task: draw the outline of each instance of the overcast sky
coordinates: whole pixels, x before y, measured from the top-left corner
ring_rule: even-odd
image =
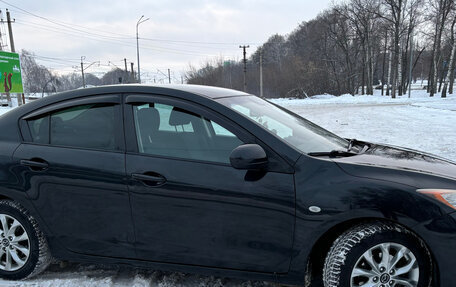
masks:
[[[137,21],[143,15],[150,20],[139,25],[141,66],[142,79],[151,82],[155,76],[157,81],[163,79],[169,67],[177,81],[183,71],[187,70],[190,64],[198,67],[205,61],[219,57],[227,59],[239,59],[243,56],[239,44],[250,44],[249,54],[276,32],[286,36],[302,22],[313,18],[330,5],[331,0],[222,0],[216,1],[178,0],[125,0],[121,1],[117,0],[0,0],[0,6],[5,20],[5,7],[10,10],[12,17],[16,19],[13,27],[16,50],[24,49],[35,53],[42,64],[62,73],[74,71],[73,66],[80,66],[80,57],[85,56],[86,65],[100,60],[100,67],[96,63],[86,71],[100,75],[115,65],[124,68],[123,59],[136,63],[136,45],[135,30]],[[6,25],[2,25],[2,33],[6,33]]]

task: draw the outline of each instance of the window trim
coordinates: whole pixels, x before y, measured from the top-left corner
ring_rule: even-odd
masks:
[[[51,113],[71,107],[92,104],[121,104],[120,95],[104,95],[100,96],[95,96],[85,97],[57,103],[52,105],[43,107],[28,114],[21,118],[24,120],[30,120],[34,118],[37,118],[47,113]]]
[[[26,115],[20,119],[20,129],[22,136],[22,143],[45,146],[74,149],[101,151],[106,152],[125,153],[124,115],[123,117],[124,110],[122,106],[121,94],[114,94],[112,95],[98,95],[68,100],[40,108]],[[53,113],[69,108],[84,105],[89,105],[91,104],[102,104],[111,105],[116,107],[115,116],[115,125],[119,128],[115,128],[115,140],[117,149],[112,150],[108,149],[92,148],[72,146],[66,146],[50,144],[50,134],[48,139],[48,143],[38,143],[33,141],[27,120],[32,120],[46,115],[49,116]],[[50,125],[50,119],[48,124]],[[50,133],[50,127],[49,128],[49,133]]]

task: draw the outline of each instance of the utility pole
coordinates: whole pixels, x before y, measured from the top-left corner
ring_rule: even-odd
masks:
[[[126,83],[127,83],[131,82],[129,80],[128,71],[127,64],[127,60],[128,59],[124,58],[125,72],[125,79]]]
[[[0,51],[3,51],[3,39],[2,35],[3,35],[1,31],[0,32]],[[2,23],[4,23],[3,18],[3,12],[4,11],[0,10],[0,23],[4,24]],[[3,96],[2,94],[1,97]],[[3,99],[2,97],[1,99]]]
[[[263,98],[263,68],[262,66],[263,62],[262,64],[263,60],[262,49],[261,47],[259,51],[260,55],[260,61],[259,59],[260,70],[260,97]]]
[[[183,76],[181,76],[181,84],[184,84]]]
[[[144,15],[142,15],[138,21],[136,25],[136,31],[137,49],[137,54],[138,72],[138,83],[141,83],[140,68],[140,64],[139,47],[139,39],[138,28],[139,24],[140,24],[148,20],[149,20],[149,18],[142,20],[144,17]]]
[[[170,73],[170,69],[168,69],[168,76],[169,84],[171,84],[171,78]]]
[[[132,82],[135,82],[136,78],[135,80],[134,69],[134,64],[135,63],[131,62],[131,68],[132,80],[133,78]]]
[[[246,48],[249,48],[249,45],[241,45],[238,47],[243,49],[243,55],[244,71],[244,92],[248,91],[247,90],[247,81],[246,77],[247,69],[247,63],[246,52]]]
[[[15,20],[14,18],[12,22],[11,20],[10,13],[7,8],[6,10],[7,20],[7,21],[9,33],[10,43],[11,48],[11,52],[15,53],[15,49],[13,36],[12,27],[11,23],[16,21]]]
[[[82,76],[83,88],[87,87],[86,86],[85,83],[84,68],[83,60],[87,57],[84,56],[81,56],[81,68]]]
[[[7,18],[7,23],[9,32],[9,36],[10,42],[11,52],[15,53],[15,49],[13,36],[12,27],[11,23],[15,21],[16,20],[11,21],[10,13],[7,8],[6,10]],[[10,106],[12,106],[12,104],[11,97],[9,92],[7,92],[6,95],[9,107]],[[18,105],[20,105],[21,104],[20,97],[18,94]]]
[[[84,71],[91,67],[92,65],[97,64],[100,66],[100,61],[95,61],[89,64],[88,66],[84,67],[84,61],[86,58],[85,56],[81,56],[81,71],[82,75],[83,87],[86,88],[85,77]]]

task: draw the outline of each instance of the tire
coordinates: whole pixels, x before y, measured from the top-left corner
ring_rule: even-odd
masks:
[[[28,211],[16,202],[8,200],[0,200],[0,278],[8,280],[19,280],[29,278],[34,276],[45,270],[51,261],[51,257],[46,240],[43,234],[39,229],[36,220],[30,215]],[[8,254],[10,257],[9,264],[7,264]],[[9,232],[5,233],[5,224]]]
[[[334,243],[327,255],[323,270],[323,282],[325,287],[357,287],[369,282],[366,286],[381,287],[410,287],[431,287],[432,263],[431,256],[424,242],[412,233],[401,226],[392,223],[374,222],[360,224],[343,233]]]

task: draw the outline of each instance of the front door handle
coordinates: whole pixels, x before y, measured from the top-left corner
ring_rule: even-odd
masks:
[[[148,172],[141,174],[133,173],[132,176],[133,179],[143,182],[144,184],[149,186],[153,186],[153,187],[162,185],[166,182],[166,178],[163,176],[159,174],[152,172]]]
[[[49,164],[45,161],[41,159],[37,159],[25,160],[24,159],[19,161],[21,165],[29,167],[31,170],[38,171],[46,170],[49,166]]]

